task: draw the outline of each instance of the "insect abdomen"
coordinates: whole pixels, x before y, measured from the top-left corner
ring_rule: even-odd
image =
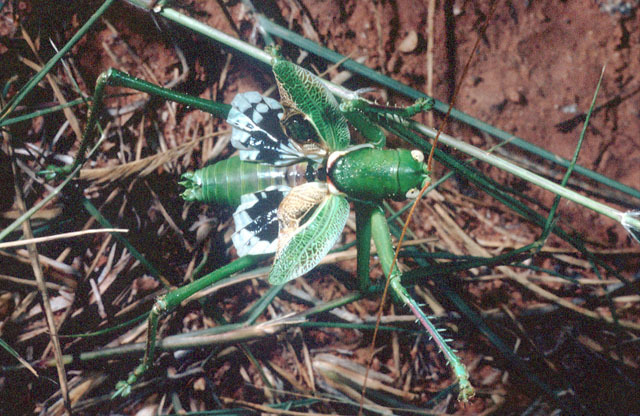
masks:
[[[419,160],[408,149],[384,149],[366,148],[349,152],[337,159],[329,168],[328,176],[334,186],[349,197],[357,199],[372,201],[380,201],[388,198],[398,200],[403,200],[407,198],[407,192],[415,188],[420,189],[428,177],[426,164]]]
[[[299,171],[300,167],[278,167],[264,164],[241,161],[237,155],[193,172],[188,172],[182,175],[182,180],[180,184],[186,188],[182,195],[183,199],[190,201],[197,201],[211,204],[228,205],[236,208],[240,203],[240,197],[244,194],[257,192],[273,185],[280,185],[295,186],[300,180],[302,175]]]

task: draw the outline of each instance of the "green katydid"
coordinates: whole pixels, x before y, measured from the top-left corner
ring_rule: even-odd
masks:
[[[154,308],[157,324],[157,314],[162,312],[162,308],[171,309],[179,302],[174,299],[183,299],[186,297],[185,293],[196,291],[198,287],[206,286],[220,277],[224,277],[237,270],[244,268],[258,260],[250,256],[246,256],[234,263],[227,268],[221,269],[207,276],[193,285],[189,285],[176,291],[172,292],[158,302],[158,308]],[[345,101],[340,104],[340,109],[344,112],[351,112],[348,119],[354,126],[367,128],[368,122],[368,116],[361,116],[359,112],[353,111],[363,107],[361,111],[371,111],[375,108],[371,104],[364,101]],[[292,117],[291,122],[285,125],[287,136],[296,138],[304,142],[303,138],[310,132],[309,128],[309,124]],[[222,115],[225,107],[211,102],[201,103],[200,107],[186,100],[182,101],[196,108],[202,108],[215,114]],[[359,215],[359,223],[366,222],[382,224],[379,213],[375,212],[372,213]],[[240,163],[240,159],[230,159],[235,163],[241,165],[243,169],[258,169],[261,164],[251,163]],[[376,145],[375,147],[382,147],[380,144],[380,135],[374,131],[372,135],[368,135],[372,143]],[[312,168],[314,164],[318,165],[322,165],[322,156],[318,159],[305,162],[312,166],[310,173],[315,173],[317,169]],[[119,77],[116,71],[112,71],[113,79],[107,76],[103,85],[113,82],[116,84],[119,83],[113,80]],[[138,81],[124,76],[120,85],[136,84]],[[240,204],[240,196],[246,192],[236,192],[235,197],[238,198],[237,202],[232,202],[229,199],[230,205],[236,206]],[[146,362],[148,366],[153,358],[153,350],[147,354]],[[361,212],[365,212],[367,208],[371,208],[371,205],[357,205]],[[287,169],[296,167],[299,172],[302,163],[296,163],[287,167]],[[155,324],[149,326],[154,328],[150,333],[150,337],[155,336]],[[378,239],[381,240],[384,233],[377,233]],[[92,116],[98,115],[99,110],[92,111]],[[207,187],[207,189],[220,189],[220,187]],[[361,238],[368,245],[368,238]],[[337,160],[349,160],[346,157],[342,157]],[[224,167],[224,164],[218,164],[219,168]],[[358,154],[355,152],[349,152],[353,155]],[[316,130],[311,125],[311,131]],[[365,234],[360,232],[359,237]],[[304,168],[304,174],[308,170]],[[380,111],[387,111],[385,108]],[[377,238],[374,233],[374,240]],[[384,253],[380,255],[384,258]],[[150,341],[150,345],[155,344]],[[139,87],[144,90],[145,87]],[[172,99],[168,95],[167,98]]]
[[[384,133],[374,122],[380,117],[406,118],[431,107],[431,101],[420,100],[408,108],[386,108],[360,99],[339,103],[316,76],[274,54],[272,66],[281,95],[281,103],[252,93],[238,95],[231,106],[167,90],[112,69],[103,74],[96,85],[93,107],[84,133],[85,139],[92,135],[102,104],[102,96],[107,85],[119,85],[155,94],[226,118],[234,128],[234,146],[240,149],[240,156],[182,176],[186,199],[237,206],[235,244],[241,257],[236,261],[158,299],[149,316],[146,352],[141,364],[123,381],[117,383],[115,396],[129,394],[132,386],[152,364],[156,346],[156,330],[159,316],[173,309],[189,296],[223,278],[254,264],[263,258],[259,254],[276,252],[276,258],[268,280],[274,284],[283,284],[314,268],[340,237],[349,212],[348,197],[355,201],[357,221],[361,226],[358,232],[358,271],[361,281],[368,282],[369,240],[373,237],[384,272],[393,270],[389,278],[396,297],[409,307],[437,343],[453,368],[459,383],[461,400],[466,400],[474,394],[464,366],[400,283],[400,274],[396,267],[392,268],[394,254],[388,228],[378,203],[385,198],[401,199],[414,198],[429,178],[422,152],[403,149],[384,150]],[[373,142],[352,147],[347,119]],[[286,177],[310,179],[306,184],[286,183]],[[85,142],[72,169],[83,161]],[[45,175],[59,174],[62,169],[50,168]]]
[[[403,149],[381,150],[383,133],[373,123],[366,111],[371,108],[372,113],[385,112],[396,117],[408,117],[431,107],[430,101],[422,100],[405,109],[378,108],[362,101],[339,104],[316,76],[274,54],[272,66],[281,96],[281,103],[253,92],[236,95],[227,114],[227,120],[233,127],[232,144],[241,151],[239,155],[194,172],[184,174],[182,183],[186,188],[182,196],[188,200],[237,206],[234,218],[237,230],[232,239],[241,259],[249,259],[237,267],[232,263],[227,274],[249,265],[255,255],[276,252],[275,259],[269,277],[270,284],[283,284],[302,275],[316,266],[340,237],[349,213],[347,197],[357,201],[359,222],[372,229],[383,267],[391,271],[393,252],[388,229],[377,203],[386,198],[401,199],[414,198],[429,179],[422,152]],[[159,299],[150,316],[147,351],[140,366],[126,380],[118,383],[116,395],[127,395],[139,376],[147,370],[154,355],[157,317],[210,282],[204,278]],[[394,267],[394,289],[430,331],[451,362],[460,384],[460,399],[466,400],[474,394],[463,365],[399,283],[399,274]],[[354,120],[368,138],[372,136],[378,147],[371,144],[352,146],[347,119]],[[359,262],[366,261],[366,266],[359,265],[359,271],[368,275],[368,249],[365,256],[359,257]],[[368,246],[368,239],[358,247]]]
[[[233,240],[239,255],[277,253],[269,278],[271,284],[283,284],[311,270],[328,252],[338,239],[346,222],[349,210],[346,197],[372,203],[388,198],[401,200],[414,197],[428,179],[427,169],[422,152],[403,149],[384,150],[368,145],[351,146],[347,117],[356,111],[342,112],[335,99],[311,73],[275,55],[273,68],[281,95],[284,115],[278,102],[253,92],[236,95],[227,120],[234,128],[232,144],[241,151],[238,159],[232,158],[184,176],[185,199],[239,206],[234,215],[237,230]],[[430,103],[421,101],[408,110],[397,110],[409,117],[416,111],[430,108]],[[310,182],[298,184],[305,179]]]

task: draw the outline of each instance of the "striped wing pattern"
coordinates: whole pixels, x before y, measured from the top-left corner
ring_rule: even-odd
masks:
[[[241,203],[233,214],[236,232],[232,235],[232,240],[239,256],[264,254],[276,252],[279,229],[277,214],[279,205],[289,191],[290,187],[282,186],[272,186],[256,193],[246,194],[241,197]]]
[[[237,94],[231,103],[232,107],[227,117],[227,122],[233,127],[231,142],[234,147],[239,150],[241,160],[269,164],[277,166],[285,166],[300,162],[305,156],[299,146],[285,135],[280,124],[283,113],[282,107],[278,101],[261,95],[256,91]]]
[[[279,184],[254,193],[242,195],[240,204],[234,213],[235,232],[232,236],[232,240],[239,256],[277,253],[269,279],[272,284],[283,284],[302,275],[316,266],[340,237],[349,213],[349,204],[344,197],[327,194],[315,208],[309,218],[301,217],[304,222],[286,236],[286,242],[277,240],[285,237],[282,233],[282,224],[278,216],[282,214],[281,203],[290,192],[296,192],[302,185],[292,188]],[[280,123],[283,113],[282,106],[275,100],[262,96],[256,92],[249,92],[236,95],[232,102],[232,107],[226,121],[233,126],[232,145],[239,150],[241,160],[280,166],[285,166],[305,161],[318,161],[312,155],[304,153],[300,145],[286,136]]]

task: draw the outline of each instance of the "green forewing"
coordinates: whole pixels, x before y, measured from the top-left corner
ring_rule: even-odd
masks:
[[[325,143],[329,150],[339,150],[347,148],[350,144],[350,135],[347,121],[341,112],[335,98],[316,76],[304,69],[286,60],[275,58],[273,65],[273,70],[280,89],[282,106],[287,110],[287,106],[292,106],[292,110],[297,110],[307,116],[316,128],[320,137]]]
[[[299,232],[292,238],[276,259],[269,275],[269,282],[274,285],[283,284],[300,276],[314,268],[330,250],[339,238],[346,223],[349,213],[349,204],[345,197],[331,194],[315,211],[310,219],[301,227]]]

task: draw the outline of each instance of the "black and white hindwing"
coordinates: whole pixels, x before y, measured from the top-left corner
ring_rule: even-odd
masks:
[[[232,240],[239,256],[263,254],[276,252],[279,229],[278,218],[278,207],[291,188],[282,185],[269,187],[264,190],[249,194],[242,195],[241,203],[233,214],[236,230],[232,236]]]
[[[231,141],[233,146],[239,150],[241,160],[281,166],[297,163],[306,158],[299,145],[286,136],[280,124],[283,113],[282,107],[278,101],[261,95],[256,91],[237,94],[231,102],[232,107],[227,117],[227,121],[233,128]]]

